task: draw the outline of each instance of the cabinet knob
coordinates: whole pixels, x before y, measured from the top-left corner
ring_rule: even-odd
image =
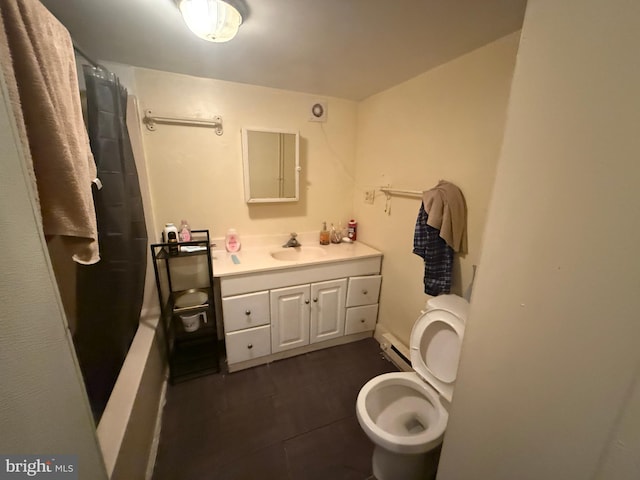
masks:
[[[247,309],[245,312],[245,313],[248,317],[251,313],[251,310]]]
[[[318,301],[318,298],[314,298],[313,301],[316,302]]]
[[[251,343],[247,345],[248,350],[249,349],[252,349],[253,347],[253,346]]]
[[[365,323],[365,319],[361,319],[360,321],[361,323]]]
[[[309,304],[310,302],[307,298],[305,301],[305,304]]]
[[[365,289],[363,289],[362,292],[363,295],[367,295],[368,293],[369,292]]]

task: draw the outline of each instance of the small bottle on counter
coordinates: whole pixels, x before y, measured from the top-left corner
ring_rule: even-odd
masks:
[[[330,232],[330,239],[331,243],[335,244],[339,244],[340,243],[342,238],[341,229],[336,229],[336,227],[332,224],[331,223]]]
[[[177,235],[175,232],[171,231],[168,233],[169,253],[172,255],[177,255],[179,252],[179,248]]]
[[[356,241],[357,239],[357,224],[356,220],[352,219],[348,221],[348,231],[347,235],[350,240],[352,241]]]
[[[329,245],[330,243],[330,233],[327,229],[326,224],[326,220],[323,224],[322,230],[320,231],[319,240],[320,245]]]
[[[239,237],[235,229],[232,228],[227,231],[225,238],[225,247],[228,252],[234,253],[239,251],[241,246]]]
[[[178,238],[178,231],[173,223],[166,223],[164,230],[164,241],[169,244],[169,252],[171,255],[175,255],[179,253]]]
[[[176,233],[177,234],[178,233],[177,229],[173,223],[166,223],[163,232],[163,242],[167,242],[168,244],[168,233],[172,231]]]
[[[179,240],[182,242],[187,242],[192,240],[191,231],[190,227],[186,220],[182,220],[179,232]]]

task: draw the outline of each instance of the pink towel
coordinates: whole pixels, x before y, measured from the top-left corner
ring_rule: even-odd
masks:
[[[1,4],[0,11],[15,74],[40,200],[44,232],[46,236],[63,236],[64,242],[75,261],[84,265],[99,262],[96,219],[92,193],[92,182],[97,173],[82,115],[76,67],[71,38],[64,26],[37,0],[13,0]]]

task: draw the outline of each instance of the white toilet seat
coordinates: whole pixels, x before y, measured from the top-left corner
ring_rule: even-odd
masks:
[[[416,322],[412,330],[410,341],[410,357],[413,370],[426,382],[436,389],[447,401],[451,402],[455,380],[456,379],[462,339],[464,335],[464,324],[460,317],[448,310],[437,308],[423,313]]]
[[[427,452],[441,443],[447,425],[448,415],[440,400],[440,395],[414,372],[401,372],[380,375],[367,382],[360,391],[357,399],[356,410],[359,421],[368,436],[375,443],[392,452],[408,454],[418,454]],[[380,396],[385,405],[385,411],[381,413],[374,403]],[[385,429],[380,426],[382,415],[387,415]],[[399,428],[389,428],[389,423],[397,423]],[[396,400],[389,402],[389,398],[398,396]],[[406,394],[414,391],[415,395]],[[370,394],[376,391],[376,395]]]

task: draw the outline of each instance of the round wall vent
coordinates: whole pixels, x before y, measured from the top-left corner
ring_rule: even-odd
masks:
[[[309,121],[321,122],[325,122],[327,119],[327,101],[317,101],[312,104],[310,110],[310,114]]]

